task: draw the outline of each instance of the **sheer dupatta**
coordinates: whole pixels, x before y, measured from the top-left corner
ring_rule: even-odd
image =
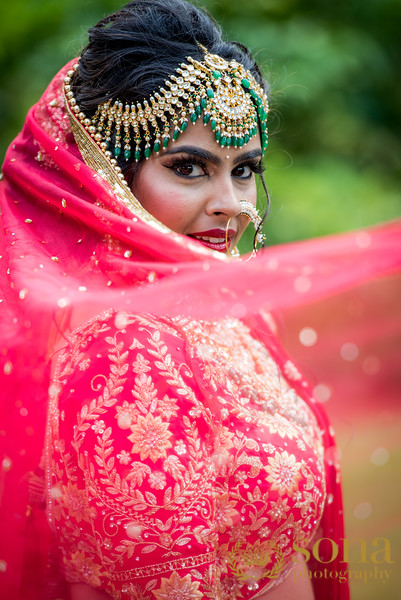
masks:
[[[54,79],[39,102],[29,112],[23,130],[10,147],[5,160],[0,191],[2,222],[0,273],[2,294],[0,306],[1,340],[1,508],[0,585],[9,598],[59,598],[61,593],[49,556],[51,541],[44,510],[40,467],[46,417],[50,364],[69,332],[104,309],[168,316],[182,315],[197,318],[216,319],[231,315],[245,320],[284,368],[287,358],[273,330],[273,312],[281,324],[278,333],[286,330],[286,323],[297,322],[303,330],[309,323],[310,311],[327,315],[319,330],[321,339],[332,315],[323,312],[333,297],[338,308],[367,285],[376,285],[377,294],[353,331],[354,319],[345,319],[341,326],[355,345],[368,341],[382,347],[382,365],[388,385],[394,393],[396,365],[385,343],[390,324],[397,320],[398,307],[393,305],[390,312],[379,299],[382,284],[391,295],[398,288],[401,259],[401,223],[392,223],[370,230],[269,248],[250,261],[234,261],[168,229],[143,210],[131,193],[122,185],[90,139],[76,132],[77,125],[65,111],[62,90],[63,79],[71,65],[67,65]],[[312,407],[321,424],[326,450],[328,500],[322,524],[322,537],[338,541],[343,535],[341,493],[334,442],[327,418],[308,387],[301,386],[292,378],[290,382]],[[348,585],[330,577],[314,581],[318,598],[348,599]],[[333,572],[345,569],[340,555],[329,562],[332,546],[321,547],[322,559]],[[346,406],[350,387],[340,387],[341,400]],[[311,561],[309,567],[319,569],[319,560]],[[330,377],[331,361],[329,356],[325,369]],[[382,318],[388,329],[379,327]],[[377,308],[373,324],[371,311]]]

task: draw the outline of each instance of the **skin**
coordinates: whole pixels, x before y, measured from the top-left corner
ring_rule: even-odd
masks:
[[[228,223],[233,236],[230,242],[230,249],[235,246],[249,223],[249,218],[241,214],[241,200],[247,200],[256,206],[256,194],[255,171],[260,171],[262,154],[259,140],[257,136],[242,148],[222,148],[215,140],[211,129],[198,120],[195,125],[190,125],[180,136],[158,155],[153,155],[141,164],[132,185],[132,191],[147,211],[175,232],[185,235],[208,231],[217,228],[225,231]]]
[[[297,554],[295,557],[296,562],[293,569],[284,581],[276,587],[269,591],[257,597],[257,600],[315,600],[311,581],[308,575],[307,567],[303,555]]]

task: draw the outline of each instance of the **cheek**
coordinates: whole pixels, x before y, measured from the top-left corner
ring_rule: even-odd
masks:
[[[257,200],[257,191],[256,182],[253,182],[253,183],[248,190],[246,194],[244,194],[244,198],[250,202],[255,206],[256,206]]]
[[[161,222],[177,233],[183,233],[186,226],[192,215],[192,210],[193,202],[190,197],[181,190],[175,186],[172,186],[165,182],[158,180],[151,182],[146,176],[138,184],[136,188],[136,196],[146,210]]]

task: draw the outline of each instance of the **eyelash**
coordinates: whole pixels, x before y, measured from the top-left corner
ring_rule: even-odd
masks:
[[[191,158],[179,158],[174,160],[168,165],[165,166],[172,170],[179,176],[186,178],[190,178],[191,176],[182,174],[178,172],[178,169],[192,166],[196,166],[200,167],[205,175],[207,175],[207,171],[206,164],[202,161],[195,157]],[[194,178],[197,176],[192,176]]]
[[[260,160],[257,164],[253,163],[248,165],[253,173],[261,175],[265,171],[265,167],[262,161]]]
[[[200,176],[185,175],[177,171],[180,168],[191,166],[196,166],[200,167],[203,171],[204,175],[208,175],[208,172],[206,163],[197,157],[189,157],[187,158],[179,158],[173,161],[168,165],[164,165],[168,168],[172,170],[179,176],[185,178],[195,178]],[[257,174],[261,174],[264,172],[265,168],[261,160],[257,163],[251,161],[241,164],[237,165],[233,170],[234,171],[237,169],[242,168],[249,167],[250,171],[250,175],[245,177],[238,176],[239,179],[245,180],[250,179],[253,173]]]

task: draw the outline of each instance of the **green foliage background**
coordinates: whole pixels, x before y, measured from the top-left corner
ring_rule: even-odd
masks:
[[[270,145],[266,160],[266,178],[272,197],[272,212],[267,228],[269,244],[361,227],[396,217],[400,211],[401,202],[398,182],[401,168],[401,84],[399,75],[401,0],[263,0],[203,0],[202,4],[221,22],[229,38],[240,40],[250,47],[264,70],[271,87]],[[123,4],[118,0],[13,0],[3,4],[0,25],[2,43],[0,49],[0,158],[21,126],[28,108],[36,101],[55,72],[85,44],[87,27]]]
[[[401,0],[203,0],[199,0],[221,23],[229,38],[240,40],[250,47],[264,70],[271,87],[270,144],[266,159],[266,179],[272,198],[272,211],[267,227],[268,243],[275,243],[363,227],[397,217],[401,206],[399,179],[401,168],[401,111],[400,46]],[[58,69],[79,52],[86,41],[85,31],[104,15],[121,7],[123,0],[9,0],[2,3],[0,26],[0,159],[21,127],[27,110],[35,102]],[[355,588],[355,599],[374,600],[384,593],[377,590],[379,583]],[[399,590],[399,578],[384,591],[387,598],[395,598]],[[352,485],[348,483],[348,494],[361,480],[353,476],[361,468],[359,463],[352,466]]]

